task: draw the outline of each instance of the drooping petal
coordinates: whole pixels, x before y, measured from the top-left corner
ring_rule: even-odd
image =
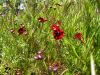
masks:
[[[60,27],[62,23],[61,20],[58,20],[57,23]]]

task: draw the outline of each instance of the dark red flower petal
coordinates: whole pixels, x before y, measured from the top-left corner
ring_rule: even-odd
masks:
[[[59,26],[57,24],[53,24],[51,27],[51,30],[59,30]]]
[[[60,30],[55,30],[53,31],[53,35],[56,40],[62,39],[64,35],[64,34],[63,30],[59,29]]]
[[[47,21],[47,20],[41,17],[40,18],[39,16],[38,21],[42,23]]]
[[[74,36],[74,38],[78,40],[82,40],[82,33],[76,33]]]
[[[18,30],[19,35],[20,35],[26,32],[25,26],[21,26]]]

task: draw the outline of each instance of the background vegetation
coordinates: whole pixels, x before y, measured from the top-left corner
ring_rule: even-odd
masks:
[[[26,0],[22,1],[16,0],[0,0],[0,75],[90,75],[91,71],[90,64],[90,56],[92,52],[94,58],[96,69],[96,74],[99,75],[100,73],[100,22],[100,1],[98,0]],[[55,40],[52,34],[50,27],[59,20],[61,21],[61,25],[60,27],[64,32],[64,36],[63,38],[59,40]],[[40,50],[44,50],[44,51],[42,55],[44,56],[42,60],[38,60],[34,58],[38,51],[42,51]],[[52,64],[58,64],[57,67],[59,67],[56,72],[47,70]],[[72,37],[77,33],[81,33],[82,34],[83,42]],[[25,26],[25,34],[23,34],[19,35],[18,29],[23,25]],[[38,21],[39,16],[48,20],[42,23]],[[22,2],[24,6],[22,9],[18,8]],[[23,73],[19,74],[15,72]]]

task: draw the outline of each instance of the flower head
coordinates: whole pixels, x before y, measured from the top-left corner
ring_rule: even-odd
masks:
[[[59,29],[58,30],[54,30],[53,33],[54,38],[57,40],[62,39],[64,35],[64,34],[63,30]]]
[[[43,54],[38,54],[34,56],[34,59],[37,60],[42,60],[44,58]]]
[[[49,65],[48,70],[50,71],[57,72],[60,67],[60,63],[54,63],[51,65]]]
[[[74,36],[75,39],[82,41],[82,33],[76,33]]]
[[[47,21],[47,20],[41,17],[39,17],[38,20],[39,22],[43,23]]]
[[[44,56],[43,52],[45,51],[41,50],[37,52],[37,53],[34,57],[35,60],[40,60],[44,59]]]
[[[28,33],[26,31],[26,30],[25,26],[21,26],[18,30],[19,35],[24,34]]]

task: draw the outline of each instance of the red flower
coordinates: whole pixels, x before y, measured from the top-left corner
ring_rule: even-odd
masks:
[[[57,24],[53,24],[51,27],[51,30],[59,30],[59,26]]]
[[[47,21],[47,20],[41,17],[39,17],[38,20],[39,22],[43,23]]]
[[[24,34],[25,33],[26,35],[26,31],[25,26],[21,26],[18,30],[19,35]]]
[[[56,40],[62,39],[64,35],[64,34],[63,30],[59,29],[57,30],[53,30],[53,35]]]
[[[82,41],[82,33],[76,33],[74,36],[75,39]]]
[[[51,27],[52,32],[53,30],[53,35],[56,40],[62,39],[64,35],[63,29],[62,31],[57,24],[53,24]]]

